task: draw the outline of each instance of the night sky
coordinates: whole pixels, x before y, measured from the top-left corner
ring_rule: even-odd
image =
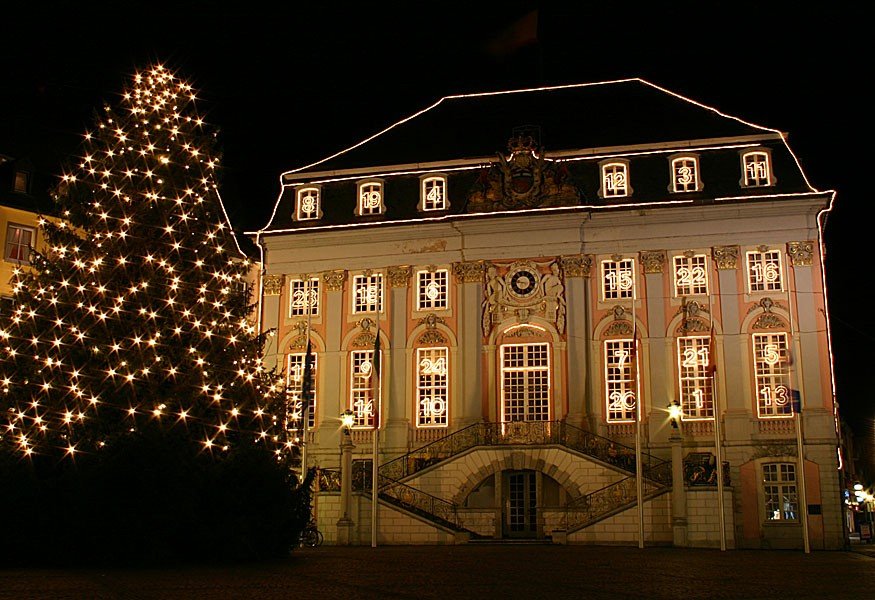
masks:
[[[844,416],[859,434],[872,433],[875,414],[868,374],[875,364],[875,319],[867,309],[871,260],[860,241],[870,236],[871,199],[862,194],[863,178],[871,169],[864,127],[871,127],[868,110],[864,113],[863,75],[871,71],[863,42],[866,19],[858,6],[837,2],[816,10],[761,3],[672,3],[641,12],[624,3],[581,3],[572,11],[537,2],[422,2],[405,4],[403,10],[376,3],[286,3],[282,8],[256,2],[185,2],[59,2],[3,9],[0,99],[0,154],[29,157],[39,170],[57,174],[61,159],[74,153],[96,107],[114,100],[129,73],[157,60],[176,70],[199,89],[208,120],[219,127],[224,156],[223,194],[236,230],[255,229],[266,223],[279,189],[279,174],[337,151],[450,94],[641,77],[745,120],[789,132],[789,141],[815,188],[838,190],[837,204],[827,224],[827,265],[839,401]]]

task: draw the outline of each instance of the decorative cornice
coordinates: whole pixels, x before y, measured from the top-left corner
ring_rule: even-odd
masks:
[[[663,274],[666,261],[666,253],[662,250],[656,250],[654,251],[641,251],[639,255],[645,274]]]
[[[797,456],[797,449],[795,445],[791,444],[782,444],[777,443],[773,444],[753,444],[753,453],[751,457],[752,460],[760,458],[770,457]]]
[[[505,338],[524,337],[534,337],[540,335],[537,331],[531,328],[527,327],[520,327],[515,329],[509,333],[505,334]]]
[[[738,261],[740,249],[739,246],[716,246],[712,248],[712,254],[719,270],[729,270],[738,268]]]
[[[266,275],[263,280],[263,290],[265,296],[279,296],[282,292],[284,281],[284,277],[281,273],[276,275]]]
[[[459,283],[466,283],[483,282],[485,269],[483,262],[473,262],[467,262],[453,263],[452,268],[455,279]]]
[[[560,263],[562,271],[566,277],[590,277],[593,260],[591,256],[587,255],[582,255],[578,256],[564,256],[560,257]]]
[[[789,242],[787,245],[787,252],[790,257],[791,265],[795,267],[800,266],[811,266],[813,261],[814,243],[813,241],[803,241],[799,242]]]
[[[341,291],[347,278],[347,272],[344,270],[337,270],[335,271],[324,272],[322,275],[322,279],[325,285],[325,289],[328,291]]]
[[[388,267],[388,277],[391,287],[395,288],[408,287],[412,274],[412,268],[409,266]]]

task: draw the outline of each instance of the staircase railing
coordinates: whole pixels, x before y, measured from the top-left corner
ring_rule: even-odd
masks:
[[[565,508],[563,525],[568,532],[579,529],[610,516],[637,504],[637,489],[635,477],[627,477],[583,496],[567,504]],[[644,500],[654,497],[668,490],[666,486],[644,479]]]
[[[503,423],[477,423],[464,428],[381,465],[379,469],[380,475],[395,481],[402,480],[418,472],[477,446],[526,445],[562,445],[630,473],[635,472],[635,452],[633,448],[561,421],[518,421]],[[670,466],[668,462],[646,453],[642,453],[643,476],[667,486],[671,481]]]
[[[467,531],[458,513],[456,504],[432,495],[403,483],[379,476],[380,497],[392,504],[419,515],[453,530],[460,531]]]

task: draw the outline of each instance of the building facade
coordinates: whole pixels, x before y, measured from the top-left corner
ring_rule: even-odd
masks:
[[[559,543],[636,543],[694,546],[720,546],[735,547],[794,548],[840,548],[844,542],[835,410],[821,251],[821,219],[833,196],[812,188],[780,132],[750,124],[638,79],[445,98],[363,142],[313,165],[285,173],[272,220],[253,236],[264,252],[259,317],[261,330],[272,330],[266,361],[286,373],[291,388],[289,426],[301,428],[307,465],[321,468],[315,503],[319,525],[330,541],[368,544],[372,532],[370,475],[375,424],[378,428],[377,543],[452,543],[480,539],[543,538]],[[343,411],[351,410],[351,496],[345,499],[339,485]],[[308,338],[314,353],[312,411],[301,396]]]

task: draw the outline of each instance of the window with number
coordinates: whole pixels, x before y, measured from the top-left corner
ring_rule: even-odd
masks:
[[[287,380],[289,402],[288,411],[289,429],[298,429],[305,412],[304,399],[302,395],[305,375],[305,353],[296,353],[288,355]],[[315,425],[316,399],[317,354],[313,353],[311,367],[310,404],[307,420],[307,427],[312,429]]]
[[[297,189],[296,206],[296,220],[314,220],[321,218],[320,192],[319,188],[311,187]]]
[[[443,347],[417,349],[417,427],[446,427],[448,423],[448,348]]]
[[[359,196],[358,205],[358,214],[362,216],[382,214],[384,209],[383,184],[379,182],[367,182],[359,184],[358,189]]]
[[[634,259],[611,260],[601,261],[602,293],[603,300],[630,299],[634,298]]]
[[[290,316],[304,316],[308,315],[319,316],[319,302],[320,282],[318,278],[310,278],[308,279],[294,279],[290,280]]]
[[[417,274],[417,310],[445,310],[448,306],[448,270],[443,269],[432,271],[419,271]]]
[[[377,378],[374,365],[374,350],[357,350],[350,353],[351,372],[352,376],[351,383],[350,408],[354,414],[354,428],[373,428],[378,408],[376,404],[378,397],[375,387]]]
[[[798,521],[799,502],[796,483],[796,466],[792,463],[769,463],[763,465],[763,488],[765,504],[765,515],[767,521]]]
[[[671,161],[672,179],[672,186],[671,191],[678,193],[685,192],[694,192],[700,189],[699,171],[698,158],[691,156],[673,158]]]
[[[352,289],[353,297],[353,312],[357,313],[382,312],[383,306],[383,287],[382,274],[379,273],[370,275],[357,275],[353,277],[353,285]]]
[[[769,250],[767,251],[755,251],[747,252],[747,265],[749,288],[750,293],[770,291],[783,291],[782,276],[781,254],[780,250]]]
[[[12,261],[24,264],[29,264],[30,253],[30,249],[33,245],[35,240],[35,230],[32,228],[10,223],[7,228],[6,237],[5,254],[4,256],[7,261]]]
[[[422,187],[421,192],[422,196],[420,206],[423,211],[438,211],[448,209],[447,196],[447,181],[445,177],[427,177],[422,180]]]
[[[742,156],[743,182],[744,187],[750,187],[769,186],[773,184],[769,156],[768,152],[758,151],[744,153]]]
[[[791,417],[793,413],[791,397],[789,370],[789,355],[787,334],[782,332],[774,333],[754,333],[752,340],[758,411],[759,418],[772,418]]]
[[[709,337],[705,336],[678,337],[678,361],[682,416],[683,420],[713,419],[712,379],[708,372],[709,358]]]
[[[708,259],[707,255],[685,255],[674,256],[674,273],[675,297],[698,295],[708,295],[707,263]]]
[[[501,378],[502,422],[523,421],[548,421],[551,390],[549,347],[549,343],[535,343],[531,344],[509,344],[501,346]]]
[[[605,385],[608,422],[634,422],[636,417],[636,382],[637,360],[632,339],[605,340]]]
[[[606,198],[625,197],[631,195],[631,190],[628,181],[629,172],[628,165],[624,162],[610,162],[601,165],[602,182],[601,191],[601,197]]]

